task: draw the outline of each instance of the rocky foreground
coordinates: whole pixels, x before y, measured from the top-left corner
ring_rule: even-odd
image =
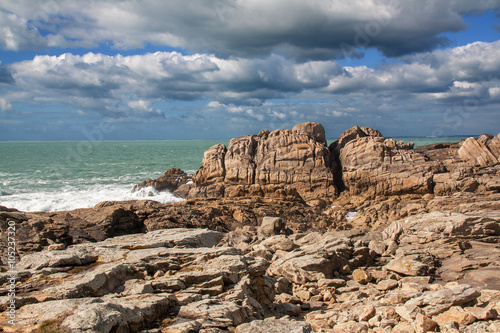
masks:
[[[268,131],[231,140],[229,147],[214,146],[205,153],[202,167],[192,178],[178,169],[169,170],[163,177],[140,184],[174,192],[188,200],[173,204],[162,204],[152,201],[104,202],[91,209],[78,209],[70,212],[26,213],[0,206],[2,254],[0,332],[267,332],[500,332],[500,136],[484,135],[453,144],[441,144],[413,149],[413,145],[386,139],[375,129],[353,127],[327,148],[321,124],[304,123],[291,130]],[[10,285],[7,263],[7,221],[16,222],[17,269],[16,282],[16,323],[9,323]]]

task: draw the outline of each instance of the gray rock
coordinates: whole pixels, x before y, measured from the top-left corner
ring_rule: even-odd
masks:
[[[243,324],[236,328],[236,333],[308,333],[312,332],[311,327],[305,322],[284,320],[284,319],[279,320],[275,319],[269,319],[265,320],[256,320],[249,323]]]
[[[458,285],[456,286],[436,291],[429,291],[422,294],[421,296],[411,299],[405,303],[403,307],[396,308],[396,310],[400,309],[402,313],[409,313],[412,319],[417,312],[416,309],[420,308],[426,316],[430,317],[441,313],[456,305],[461,305],[476,299],[480,296],[480,293],[476,290],[468,285]]]

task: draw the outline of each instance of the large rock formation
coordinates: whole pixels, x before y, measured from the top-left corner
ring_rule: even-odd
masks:
[[[423,194],[447,194],[464,191],[471,192],[478,190],[484,192],[497,189],[500,178],[499,162],[495,154],[500,154],[500,138],[483,135],[478,140],[471,138],[457,144],[439,144],[413,149],[413,143],[404,144],[393,139],[385,139],[378,131],[367,128],[354,127],[345,132],[340,138],[329,147],[335,159],[338,155],[338,162],[342,169],[336,173],[341,174],[345,188],[352,195],[361,195],[372,197],[383,195]]]
[[[189,193],[188,198],[211,197],[240,197],[248,195],[256,195],[266,197],[282,197],[299,196],[305,200],[334,196],[336,192],[332,170],[330,153],[326,145],[324,128],[318,123],[304,123],[296,126],[291,130],[262,131],[257,135],[244,136],[231,140],[227,149],[224,145],[216,145],[205,152],[202,166],[193,178],[195,185]]]
[[[261,197],[305,200],[309,204],[316,205],[334,200],[337,195],[345,191],[351,195],[372,198],[379,196],[398,196],[410,194],[424,195],[428,194],[445,195],[457,192],[469,192],[486,193],[500,190],[500,134],[495,137],[486,134],[457,143],[436,144],[414,149],[413,144],[384,138],[378,130],[365,127],[354,126],[346,131],[327,148],[324,129],[320,124],[310,122],[296,125],[292,130],[261,131],[258,135],[251,135],[232,139],[227,148],[221,144],[213,146],[205,152],[201,167],[193,177],[194,184],[186,184],[188,179],[179,169],[171,169],[161,178],[144,182],[138,187],[151,186],[157,187],[167,183],[172,192],[186,198],[222,198]]]

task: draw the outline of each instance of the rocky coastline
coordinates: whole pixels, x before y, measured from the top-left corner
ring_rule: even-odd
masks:
[[[216,145],[206,151],[200,169],[193,177],[178,169],[169,169],[163,177],[138,184],[135,189],[152,186],[158,191],[167,190],[187,200],[167,205],[152,201],[103,202],[92,208],[61,212],[23,212],[0,206],[1,249],[0,332],[141,332],[145,333],[236,332],[500,332],[500,137],[486,134],[459,142],[418,147],[386,138],[376,129],[353,126],[327,147],[324,128],[318,123],[304,123],[287,130],[267,131],[232,139],[228,146]],[[16,322],[9,323],[9,274],[6,268],[8,221],[16,223]]]

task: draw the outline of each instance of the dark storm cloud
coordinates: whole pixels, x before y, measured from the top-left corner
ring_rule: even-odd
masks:
[[[140,2],[129,0],[121,1],[119,7],[115,1],[103,0],[84,4],[77,0],[57,1],[52,9],[34,6],[27,0],[19,0],[5,5],[6,10],[0,17],[5,33],[0,36],[0,44],[5,49],[18,50],[50,46],[64,47],[103,44],[110,44],[117,48],[130,49],[140,48],[147,44],[180,47],[195,52],[209,52],[221,57],[262,57],[274,52],[301,61],[315,59],[319,60],[362,56],[361,48],[377,48],[389,57],[431,50],[449,43],[441,34],[447,32],[455,32],[466,29],[462,14],[479,14],[487,10],[500,11],[500,0],[429,0],[421,1],[399,0],[357,0],[353,1],[321,0],[308,1],[288,0],[261,1],[257,0],[217,0],[169,1],[149,0]],[[52,32],[44,36],[39,35],[37,26]],[[15,38],[29,34],[30,39]]]

